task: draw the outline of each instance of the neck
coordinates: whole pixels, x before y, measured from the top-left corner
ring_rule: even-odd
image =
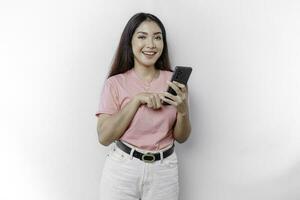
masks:
[[[154,66],[144,67],[138,66],[134,66],[134,70],[138,76],[142,79],[147,81],[151,81],[155,78],[156,78],[158,71]]]

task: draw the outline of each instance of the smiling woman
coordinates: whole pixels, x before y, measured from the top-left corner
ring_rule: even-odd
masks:
[[[97,113],[98,121],[97,130],[100,143],[107,146],[113,143],[114,147],[109,153],[106,160],[100,186],[100,200],[118,200],[122,199],[131,200],[177,200],[179,191],[177,157],[174,148],[174,141],[183,142],[188,138],[191,129],[190,125],[187,98],[187,91],[185,86],[176,82],[168,83],[172,75],[168,54],[165,28],[159,19],[155,15],[144,13],[138,13],[131,18],[123,31],[117,51],[108,77],[104,84]],[[176,91],[176,96],[165,92],[169,85]],[[170,105],[163,105],[166,96]]]
[[[155,22],[148,20],[143,22],[142,22],[135,32],[132,39],[132,48],[135,62],[134,65],[143,65],[149,67],[153,66],[158,58],[160,57],[163,50],[164,44],[162,38],[162,33],[160,28]]]

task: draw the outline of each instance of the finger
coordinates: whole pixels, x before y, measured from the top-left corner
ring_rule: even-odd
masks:
[[[153,103],[152,102],[151,97],[147,97],[147,107],[152,108],[153,107]]]
[[[164,92],[163,95],[163,97],[167,97],[174,101],[176,101],[177,98],[178,97],[167,92]]]
[[[177,106],[178,105],[177,102],[173,101],[172,100],[167,98],[163,96],[160,98],[165,102],[170,104],[171,105]]]
[[[153,106],[154,109],[157,109],[157,105],[155,97],[155,95],[151,95],[151,99]]]
[[[178,86],[173,83],[168,81],[169,82],[167,82],[170,87],[175,91],[177,95],[182,95],[182,93]]]
[[[178,94],[177,95],[176,97],[180,97],[177,102],[178,103],[179,103],[186,98],[187,94],[185,85],[177,82],[176,81],[172,81],[175,83],[173,84],[177,86],[178,83],[182,88],[178,89],[180,88],[177,89],[181,92],[174,91]]]
[[[155,99],[157,107],[157,108],[161,108],[161,100],[158,94],[155,94]]]
[[[176,86],[177,84],[177,88],[178,87],[183,91],[181,92],[186,92],[186,90],[187,90],[185,85],[181,83],[174,81],[173,81]]]
[[[162,93],[159,94],[160,102],[161,103],[163,103],[163,100],[164,94]]]
[[[172,101],[176,102],[177,105],[179,105],[184,101],[185,97],[183,96],[178,96],[180,95],[175,96],[167,92],[165,92],[165,97],[167,97],[171,99]]]
[[[180,88],[184,88],[185,86],[185,85],[176,81],[174,81],[172,82]]]

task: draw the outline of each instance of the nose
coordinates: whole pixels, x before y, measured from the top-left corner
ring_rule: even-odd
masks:
[[[152,49],[156,47],[155,44],[155,43],[152,38],[149,38],[147,42],[147,47]]]

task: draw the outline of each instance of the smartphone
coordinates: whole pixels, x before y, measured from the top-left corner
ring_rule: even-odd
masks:
[[[185,85],[187,85],[187,83],[192,71],[192,69],[191,67],[183,66],[176,66],[171,79],[170,82],[175,81]],[[169,86],[167,92],[176,96],[177,95],[175,91]],[[165,102],[161,103],[164,105],[170,105],[169,103]],[[167,96],[166,98],[168,98]]]

